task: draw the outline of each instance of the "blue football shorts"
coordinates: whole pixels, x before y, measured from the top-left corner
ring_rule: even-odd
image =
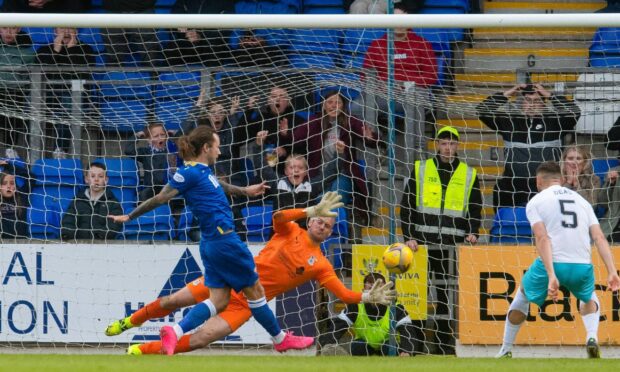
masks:
[[[569,263],[553,263],[555,273],[561,285],[567,289],[577,298],[582,302],[586,303],[590,301],[594,290],[593,264]],[[528,301],[536,304],[541,307],[547,298],[548,290],[548,276],[542,260],[538,257],[530,267],[525,274],[522,281],[522,286]]]
[[[255,265],[254,258],[246,244],[243,242],[235,232],[233,232],[214,238],[202,239],[200,243],[200,253],[204,268],[205,285],[210,288],[220,288],[229,287],[240,293],[243,288],[253,286],[258,280],[258,276],[255,270]]]

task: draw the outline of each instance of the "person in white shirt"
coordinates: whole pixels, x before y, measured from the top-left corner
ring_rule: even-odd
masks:
[[[587,333],[586,347],[589,358],[600,358],[600,353],[597,336],[600,313],[600,303],[594,291],[594,282],[593,267],[591,260],[591,240],[595,244],[608,272],[608,290],[617,291],[620,287],[620,278],[617,274],[610,249],[591,205],[576,192],[562,186],[563,180],[560,167],[556,162],[544,162],[537,168],[536,181],[539,193],[528,202],[526,212],[536,240],[536,248],[540,256],[533,263],[523,277],[522,284],[510,306],[505,325],[503,344],[496,358],[512,358],[512,347],[518,332],[529,311],[530,301],[542,307],[548,295],[554,301],[558,301],[560,285],[564,286],[581,302],[579,310]]]

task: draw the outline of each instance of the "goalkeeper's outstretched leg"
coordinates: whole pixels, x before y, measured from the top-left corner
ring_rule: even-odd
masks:
[[[153,319],[162,318],[177,309],[193,305],[208,298],[208,289],[203,285],[202,278],[189,283],[186,287],[168,296],[161,297],[138,310],[130,316],[113,322],[109,324],[105,331],[106,336],[116,336],[131,328],[138,327],[148,320]],[[192,286],[197,289],[192,291]],[[201,299],[198,302],[196,296]]]

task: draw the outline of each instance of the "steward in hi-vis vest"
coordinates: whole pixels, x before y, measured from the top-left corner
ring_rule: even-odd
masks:
[[[481,219],[482,201],[479,183],[475,169],[460,161],[457,156],[459,133],[455,128],[447,126],[439,130],[436,137],[436,145],[438,152],[436,156],[427,160],[415,161],[414,170],[406,185],[402,200],[400,214],[403,234],[406,241],[413,240],[420,244],[436,244],[453,245],[465,242],[476,243]]]
[[[416,161],[410,179],[407,181],[402,200],[400,213],[402,230],[406,244],[412,248],[422,243],[428,247],[429,285],[429,302],[433,302],[437,316],[435,321],[437,330],[435,334],[437,340],[431,343],[433,352],[450,355],[455,353],[455,304],[457,303],[458,279],[456,244],[475,244],[481,221],[482,199],[476,170],[458,159],[459,132],[454,127],[446,126],[438,131],[435,140],[437,152],[436,156],[427,160]]]

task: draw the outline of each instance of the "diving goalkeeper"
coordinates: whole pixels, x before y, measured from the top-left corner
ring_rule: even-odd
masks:
[[[320,209],[331,207],[320,203],[316,206],[305,209],[293,209],[276,212],[273,217],[274,234],[255,260],[258,275],[268,300],[288,291],[310,280],[316,280],[346,304],[363,303],[389,304],[395,299],[396,293],[392,288],[392,283],[376,283],[371,290],[365,293],[351,291],[339,280],[331,264],[321,251],[320,244],[331,235],[335,221],[334,217],[320,217],[326,213]],[[175,348],[175,353],[182,353],[201,348],[230,334],[242,326],[252,316],[247,301],[243,295],[233,291],[230,302],[224,311],[209,319],[203,327],[194,334],[181,336]],[[210,295],[208,288],[204,284],[204,278],[199,278],[172,295],[160,298],[148,304],[130,316],[110,324],[104,333],[109,336],[118,335],[128,329],[139,326],[147,320],[163,317],[180,307],[190,306],[208,299]],[[130,345],[127,353],[135,355],[161,353],[161,341]],[[302,229],[295,221],[304,218],[309,218],[307,230]]]

